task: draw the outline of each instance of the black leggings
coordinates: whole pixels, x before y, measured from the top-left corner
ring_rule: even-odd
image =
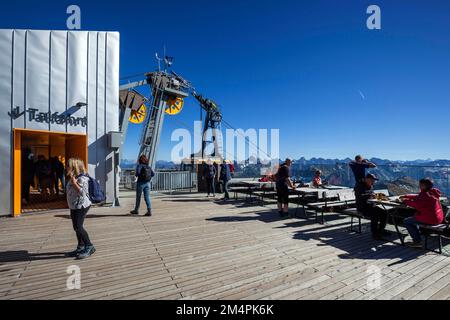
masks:
[[[85,218],[90,208],[90,207],[87,208],[71,210],[71,218],[73,226],[73,228],[76,234],[78,242],[78,246],[92,246],[89,236],[87,232],[84,228],[83,226]]]

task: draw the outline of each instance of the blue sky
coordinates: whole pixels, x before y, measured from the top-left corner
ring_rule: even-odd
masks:
[[[360,152],[366,156],[405,160],[424,158],[450,158],[450,18],[450,2],[445,0],[347,1],[203,1],[148,1],[132,1],[128,8],[126,2],[83,1],[19,1],[3,3],[0,15],[0,28],[66,29],[66,12],[68,4],[78,4],[82,9],[82,30],[112,30],[121,32],[121,77],[155,69],[154,53],[166,46],[169,54],[175,57],[175,70],[193,82],[201,92],[217,101],[222,107],[225,119],[237,128],[280,128],[281,156],[343,158]],[[199,117],[199,108],[193,100],[188,100],[181,115],[166,120],[158,159],[167,159],[174,144],[170,140],[171,131],[184,125],[191,127]],[[367,30],[366,25],[366,8],[372,4],[380,5],[382,14],[382,30]],[[131,126],[126,145],[125,158],[136,158],[140,126]]]

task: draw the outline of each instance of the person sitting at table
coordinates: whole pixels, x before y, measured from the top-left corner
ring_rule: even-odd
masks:
[[[312,186],[316,188],[322,187],[323,185],[321,177],[322,172],[319,170],[318,169],[315,173],[315,175],[312,182]]]
[[[387,215],[386,211],[379,207],[370,203],[368,200],[376,198],[373,189],[373,184],[379,179],[374,175],[369,173],[362,181],[357,182],[354,191],[355,191],[356,205],[358,211],[366,217],[370,218],[371,222],[371,227],[372,237],[377,240],[380,240],[384,234],[387,221]]]
[[[444,219],[444,214],[440,200],[441,191],[435,188],[434,189],[432,180],[428,178],[420,179],[419,186],[421,192],[417,195],[406,195],[399,198],[408,206],[417,210],[414,216],[404,219],[403,224],[408,231],[413,241],[407,245],[418,248],[422,247],[422,240],[419,228],[419,224],[436,225],[441,224]]]
[[[280,166],[276,174],[276,182],[278,211],[281,217],[288,216],[289,202],[289,187],[295,190],[295,187],[292,182],[290,178],[291,174],[290,169],[292,162],[292,160],[288,158],[285,163]]]
[[[360,182],[364,183],[366,174],[366,169],[373,168],[377,168],[376,164],[373,163],[367,160],[362,156],[361,155],[357,155],[354,161],[350,162],[349,165],[354,175],[355,180],[356,184]]]

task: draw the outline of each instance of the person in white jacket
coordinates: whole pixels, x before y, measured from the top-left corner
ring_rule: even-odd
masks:
[[[75,257],[78,259],[84,259],[90,256],[95,252],[95,248],[92,243],[87,232],[84,227],[84,221],[92,203],[89,197],[89,178],[86,174],[86,169],[83,161],[79,159],[69,159],[67,169],[68,182],[66,188],[67,200],[70,211],[70,214],[74,230],[76,234],[78,242],[78,245],[76,250],[67,255]]]

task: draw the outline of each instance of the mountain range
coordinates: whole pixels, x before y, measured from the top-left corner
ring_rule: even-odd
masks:
[[[384,166],[393,165],[418,166],[430,166],[435,167],[446,166],[450,166],[450,160],[443,159],[435,160],[430,159],[424,160],[420,159],[416,160],[392,160],[376,158],[368,159],[378,165]],[[343,159],[337,159],[315,158],[307,159],[303,157],[293,161],[299,165],[332,165],[346,163],[344,164],[348,163],[353,160],[349,158]],[[170,161],[162,160],[158,160],[156,164],[156,169],[175,169],[178,167],[174,162]],[[133,168],[136,164],[135,160],[125,159],[121,161],[121,168]],[[253,163],[256,161],[252,161]]]

